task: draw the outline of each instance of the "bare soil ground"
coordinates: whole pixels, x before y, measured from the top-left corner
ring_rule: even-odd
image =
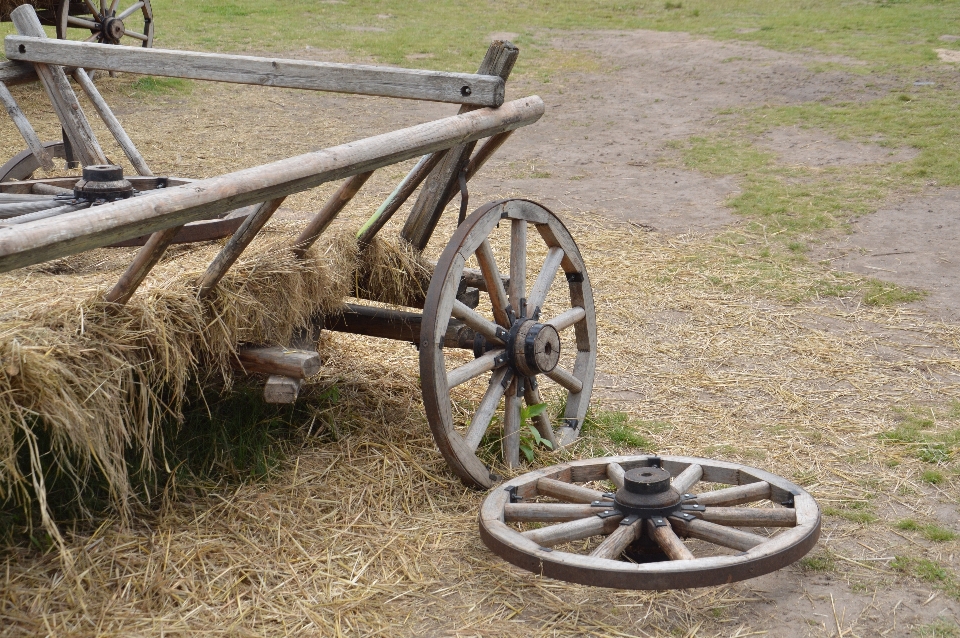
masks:
[[[669,142],[710,131],[719,108],[770,103],[870,99],[885,92],[884,79],[807,68],[813,58],[671,33],[570,33],[553,43],[585,68],[553,74],[548,84],[529,74],[512,85],[511,95],[541,94],[549,107],[541,123],[517,133],[470,188],[472,205],[512,194],[543,201],[568,221],[584,251],[597,297],[601,345],[597,404],[628,411],[656,451],[740,460],[800,482],[835,512],[869,511],[876,521],[826,515],[816,556],[822,569],[799,566],[727,587],[664,593],[613,592],[547,581],[508,566],[481,546],[474,521],[482,495],[459,490],[432,447],[417,398],[415,353],[403,346],[335,336],[324,339],[327,367],[318,386],[335,383],[344,390],[344,406],[273,482],[220,489],[172,503],[154,517],[127,527],[111,523],[73,537],[71,548],[82,578],[65,581],[56,560],[25,548],[8,552],[2,611],[9,622],[0,633],[142,634],[493,635],[873,636],[910,634],[938,622],[958,624],[960,605],[949,593],[892,569],[892,556],[920,556],[960,573],[957,541],[936,544],[893,524],[906,517],[959,531],[956,477],[936,486],[919,481],[920,462],[876,437],[900,422],[896,408],[927,407],[948,428],[943,406],[960,397],[960,327],[940,319],[960,312],[960,271],[954,257],[960,194],[946,189],[898,202],[858,221],[853,234],[823,249],[837,252],[834,266],[932,290],[931,299],[908,309],[870,309],[848,301],[785,305],[740,289],[732,293],[710,283],[711,278],[736,284],[741,272],[710,257],[717,231],[741,223],[723,204],[738,183],[657,164]],[[131,132],[157,171],[193,176],[215,174],[452,113],[448,105],[398,105],[390,101],[235,87],[198,87],[192,96],[163,96],[146,108],[117,84],[111,98],[123,118],[141,122]],[[837,140],[819,132],[780,130],[762,141],[786,162],[836,166],[899,161],[911,153]],[[404,171],[381,171],[343,223],[356,224]],[[316,210],[332,186],[290,199],[282,216],[297,220]],[[587,441],[570,453],[582,457],[614,450],[610,442]],[[361,424],[350,435],[335,434],[339,420]],[[365,396],[372,384],[391,395],[388,401]],[[6,127],[0,140],[4,151],[18,146]],[[437,237],[450,235],[449,219]],[[810,274],[800,268],[795,286]]]

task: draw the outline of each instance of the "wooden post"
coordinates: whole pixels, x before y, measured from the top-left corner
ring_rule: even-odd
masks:
[[[281,375],[270,375],[265,383],[263,394],[265,402],[269,404],[291,404],[295,402],[297,398],[302,385],[302,379],[289,377]]]
[[[355,175],[346,180],[311,221],[293,243],[295,255],[302,259],[308,250],[352,199],[373,173],[372,171]]]
[[[17,128],[32,153],[45,171],[52,172],[55,167],[48,151],[44,147],[32,126],[23,113],[5,85],[0,81],[0,101]]]
[[[58,65],[35,64],[34,68],[44,87],[53,105],[55,111],[69,138],[75,152],[84,166],[102,164],[106,164],[107,160],[88,121],[83,112],[63,69]],[[32,5],[22,5],[11,13],[11,20],[21,35],[44,39],[46,35]]]
[[[465,166],[475,146],[475,142],[470,142],[451,149],[427,180],[401,232],[401,237],[421,252],[426,246],[446,205],[446,195],[458,180],[460,172]],[[484,75],[497,75],[505,81],[511,72],[520,50],[510,42],[494,41],[489,48],[478,73]],[[461,106],[460,114],[472,109],[468,106]]]
[[[255,213],[251,214],[244,222],[210,264],[204,275],[198,283],[199,287],[198,296],[203,299],[210,294],[222,278],[256,236],[285,199],[285,196],[263,202]]]

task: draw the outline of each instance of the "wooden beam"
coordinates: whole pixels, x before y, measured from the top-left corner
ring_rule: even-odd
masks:
[[[302,385],[302,379],[288,377],[281,375],[270,375],[265,383],[263,394],[265,402],[269,404],[291,404],[295,402],[297,398]]]
[[[16,36],[9,36],[4,40],[7,59],[65,66],[202,80],[413,99],[480,106],[500,106],[504,100],[504,81],[495,74],[468,74],[364,65],[331,63],[149,48]]]
[[[64,71],[59,65],[34,64],[34,68],[50,99],[54,109],[74,150],[84,166],[102,164],[106,164],[107,160],[87,119],[71,87]],[[11,19],[18,31],[30,40],[40,42],[49,41],[32,5],[21,5],[11,13]]]
[[[4,61],[0,63],[0,81],[9,87],[12,86],[38,81],[38,77],[32,65],[28,63],[9,61]]]
[[[533,123],[543,115],[544,105],[540,97],[533,96],[506,103],[498,109],[483,109],[383,134],[358,141],[179,186],[162,189],[133,198],[110,203],[86,211],[0,230],[0,273],[17,268],[107,245],[199,219],[211,218],[223,212],[312,188],[323,183],[340,179]]]
[[[249,346],[242,346],[237,349],[236,366],[246,372],[251,373],[261,373],[281,375],[299,379],[312,377],[320,371],[322,365],[320,355],[315,351],[298,350],[279,347]]]
[[[339,314],[325,317],[323,326],[326,330],[371,336],[408,342],[416,344],[420,341],[422,314],[354,304],[346,304],[343,311]],[[451,319],[444,337],[444,347],[473,349],[475,333],[458,320]]]
[[[465,168],[475,145],[474,140],[451,149],[431,174],[424,185],[401,232],[401,237],[421,252],[426,246],[448,201],[446,196],[458,179],[460,171]],[[486,75],[497,75],[505,81],[511,72],[519,53],[519,49],[509,42],[495,41],[490,46],[480,67],[480,73]],[[471,107],[463,106],[459,113],[465,113]]]

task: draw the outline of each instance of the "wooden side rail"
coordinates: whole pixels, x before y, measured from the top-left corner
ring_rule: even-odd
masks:
[[[506,103],[498,109],[481,109],[318,151],[151,193],[86,210],[0,229],[0,273],[107,245],[245,206],[306,190],[319,185],[535,123],[544,113],[544,102],[536,95]]]
[[[199,52],[193,52],[37,38],[26,36],[7,36],[4,41],[7,59],[72,67],[193,79],[423,100],[480,106],[500,106],[504,100],[504,80],[496,75],[468,74],[364,65],[316,62]]]

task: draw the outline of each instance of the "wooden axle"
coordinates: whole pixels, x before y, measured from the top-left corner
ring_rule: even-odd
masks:
[[[422,314],[354,304],[346,304],[344,311],[337,315],[325,317],[323,327],[328,330],[410,342],[416,344],[420,341]],[[444,347],[470,349],[474,347],[475,333],[458,320],[451,319],[444,338]]]
[[[147,48],[8,35],[5,39],[5,53],[10,60],[93,69],[202,80],[413,99],[491,107],[500,106],[504,100],[504,80],[494,74],[468,74],[364,65],[332,63]]]

